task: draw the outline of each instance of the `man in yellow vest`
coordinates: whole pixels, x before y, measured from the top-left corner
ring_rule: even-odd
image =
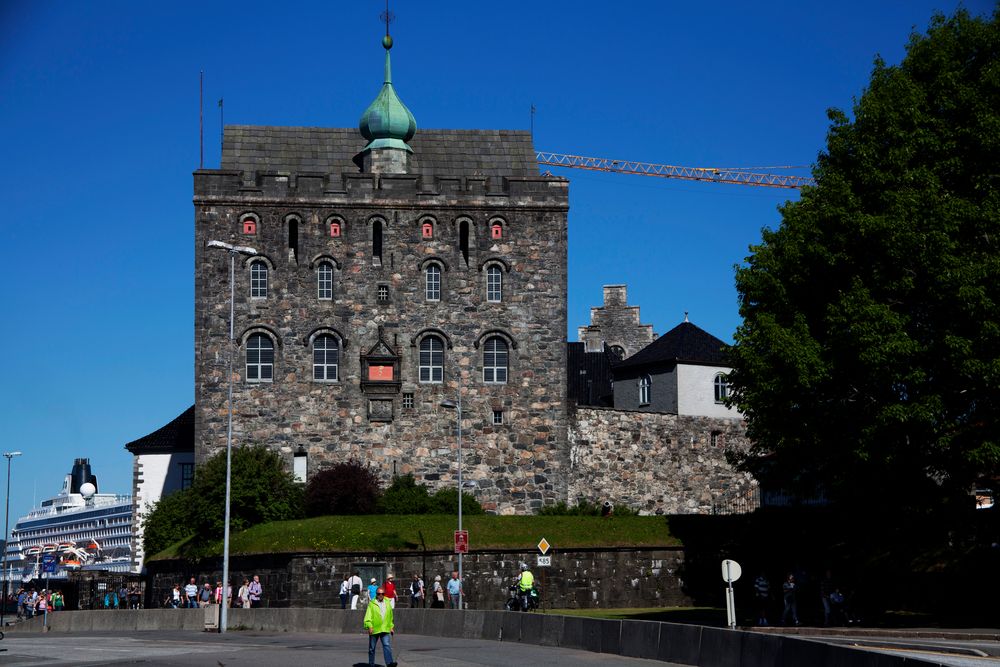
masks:
[[[529,598],[534,583],[533,575],[530,571],[526,563],[521,563],[520,568],[521,572],[518,581],[518,586],[520,594],[522,610],[526,612],[529,608]]]
[[[370,667],[375,667],[375,653],[377,644],[381,640],[386,667],[396,667],[392,654],[390,637],[394,634],[393,609],[384,596],[384,589],[380,587],[376,591],[376,599],[370,600],[364,618],[364,628],[368,631],[369,639],[368,662]]]

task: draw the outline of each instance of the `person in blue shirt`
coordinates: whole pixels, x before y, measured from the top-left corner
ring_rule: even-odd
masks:
[[[452,572],[452,577],[448,582],[447,586],[450,603],[450,608],[455,609],[460,609],[460,599],[462,591],[462,584],[457,571]]]
[[[369,602],[375,600],[378,587],[377,583],[375,578],[371,578],[369,586],[367,588]]]

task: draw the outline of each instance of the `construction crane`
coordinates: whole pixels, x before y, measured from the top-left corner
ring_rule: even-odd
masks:
[[[689,167],[624,160],[580,156],[540,151],[536,151],[536,159],[540,165],[609,172],[732,184],[793,189],[815,185],[815,179],[808,177],[755,172],[750,170],[758,168],[727,168]],[[779,166],[775,167],[762,167],[758,169],[781,169],[802,168],[791,166]]]

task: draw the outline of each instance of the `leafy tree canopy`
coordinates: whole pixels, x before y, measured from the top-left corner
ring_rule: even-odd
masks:
[[[735,334],[731,373],[732,401],[746,416],[754,447],[737,461],[764,481],[807,493],[821,489],[835,497],[923,504],[963,498],[981,477],[997,474],[1000,461],[1000,103],[1000,9],[990,18],[974,18],[962,9],[951,17],[935,16],[926,35],[912,34],[904,60],[896,67],[876,59],[869,87],[854,105],[853,116],[831,109],[827,150],[820,155],[814,173],[818,184],[781,208],[782,223],[776,231],[767,230],[735,277],[743,322]]]
[[[336,464],[311,476],[306,487],[305,500],[307,516],[373,514],[376,510],[381,491],[377,474],[373,468],[356,460],[352,460]]]
[[[146,555],[151,556],[188,537],[194,532],[189,519],[192,492],[188,489],[175,492],[160,499],[142,520],[144,529],[143,546]]]

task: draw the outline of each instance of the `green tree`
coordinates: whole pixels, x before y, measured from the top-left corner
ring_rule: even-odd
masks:
[[[831,109],[827,150],[820,155],[814,173],[818,184],[781,208],[782,223],[776,231],[767,230],[735,277],[743,320],[732,347],[731,401],[746,415],[753,448],[737,458],[739,465],[766,481],[807,492],[821,488],[835,497],[923,504],[963,498],[980,477],[997,474],[1000,457],[1000,69],[1000,9],[990,18],[976,18],[961,10],[951,17],[935,16],[926,35],[912,34],[904,60],[896,67],[876,59],[869,87],[854,105],[853,116]]]
[[[431,496],[431,502],[429,513],[436,514],[457,514],[458,506],[458,493],[457,488],[448,487],[440,489]],[[480,504],[473,495],[463,492],[462,495],[463,515],[480,515],[485,513]]]
[[[190,489],[177,491],[160,499],[142,520],[144,529],[143,546],[146,556],[151,556],[184,539],[191,536],[194,532],[194,528],[191,524],[190,519],[191,493]]]
[[[356,460],[350,460],[333,466],[315,474],[310,478],[305,491],[305,506],[307,516],[312,517],[330,515],[359,515],[375,513],[381,492],[378,476],[374,469],[369,465]]]
[[[431,497],[426,486],[417,483],[412,474],[407,474],[395,478],[391,484],[378,500],[378,513],[399,515],[412,514],[429,514],[432,504]]]
[[[230,531],[239,531],[262,523],[303,517],[302,486],[295,483],[279,454],[262,445],[233,447],[231,473]],[[197,467],[190,495],[190,522],[200,541],[221,539],[224,528],[226,457],[224,449]]]

